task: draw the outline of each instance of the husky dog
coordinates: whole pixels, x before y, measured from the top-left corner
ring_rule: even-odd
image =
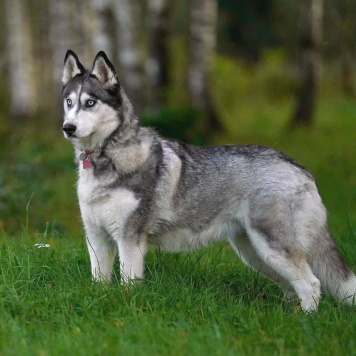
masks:
[[[144,259],[149,243],[169,251],[190,250],[225,237],[245,264],[267,276],[281,287],[288,298],[298,298],[304,310],[311,311],[317,308],[322,288],[351,305],[355,302],[356,278],[338,251],[329,231],[325,209],[311,173],[285,154],[272,148],[254,145],[230,145],[214,147],[197,147],[161,137],[152,129],[141,127],[130,102],[116,75],[114,67],[104,52],[98,52],[91,71],[86,70],[73,51],[68,50],[64,60],[63,85],[64,119],[63,135],[73,143],[78,169],[78,194],[82,218],[85,229],[93,279],[110,281],[115,256],[118,247],[122,280],[125,284],[134,279],[144,277]]]

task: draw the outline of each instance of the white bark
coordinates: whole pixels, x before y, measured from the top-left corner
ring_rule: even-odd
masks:
[[[142,87],[143,83],[142,76],[143,72],[142,67],[142,55],[139,44],[138,31],[142,26],[140,19],[140,13],[139,0],[121,0],[115,2],[115,7],[116,29],[119,48],[118,51],[118,60],[120,64],[122,73],[118,75],[122,80],[127,94],[135,109],[138,111],[143,108],[142,97]]]
[[[6,14],[7,40],[8,62],[11,98],[11,113],[15,118],[19,118],[33,115],[36,109],[34,72],[34,63],[33,54],[31,50],[31,42],[28,19],[21,0],[5,0],[5,6]]]
[[[54,66],[53,75],[53,80],[56,86],[60,86],[63,71],[63,67],[64,57],[67,50],[71,47],[72,43],[69,38],[69,33],[68,22],[66,20],[69,15],[68,0],[58,0],[54,1],[49,1],[49,9],[51,20],[49,23],[50,25],[50,39],[52,51],[52,61]]]
[[[192,105],[201,110],[206,110],[208,106],[209,94],[208,96],[209,79],[213,67],[215,54],[216,40],[217,15],[218,11],[217,4],[217,0],[190,0],[190,60],[188,78],[188,87]]]
[[[85,67],[90,67],[91,63],[92,65],[93,55],[91,46],[90,19],[90,9],[89,5],[88,0],[68,0],[69,11],[68,18],[68,23],[70,20],[70,40],[73,44],[71,47],[78,55]]]
[[[77,5],[77,9],[74,15],[74,25],[79,36],[76,38],[78,51],[79,55],[82,60],[85,67],[91,69],[93,61],[93,56],[95,56],[94,50],[93,46],[91,26],[91,19],[96,17],[96,15],[92,16],[93,10],[91,6],[91,0],[85,0],[75,1],[69,0]]]
[[[74,50],[78,55],[85,66],[90,67],[94,56],[93,49],[90,42],[91,38],[91,9],[87,0],[74,1],[70,0],[54,0],[48,2],[51,21],[49,21],[50,39],[52,50],[52,60],[54,67],[53,75],[55,84],[59,86],[61,81],[64,57],[68,49]]]
[[[90,0],[90,4],[92,11],[93,17],[92,15],[91,22],[92,46],[95,53],[96,53],[102,50],[111,58],[112,54],[112,49],[108,27],[108,21],[107,14],[110,8],[110,4],[109,0]]]

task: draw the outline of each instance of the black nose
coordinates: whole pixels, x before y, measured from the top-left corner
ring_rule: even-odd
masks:
[[[63,126],[63,130],[67,135],[72,136],[76,130],[76,126],[71,124],[66,124]]]

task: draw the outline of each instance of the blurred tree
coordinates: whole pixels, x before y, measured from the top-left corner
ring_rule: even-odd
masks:
[[[341,85],[343,92],[347,95],[351,96],[354,94],[353,75],[352,76],[353,70],[353,65],[352,42],[352,32],[351,30],[353,26],[352,22],[354,21],[350,18],[345,19],[342,25],[343,31],[343,35],[342,40],[340,46],[341,46],[340,50],[341,54]]]
[[[83,63],[89,67],[92,63],[93,57],[92,39],[91,24],[91,15],[92,9],[89,3],[89,0],[78,0],[74,1],[70,0],[68,2],[68,14],[67,25],[70,31],[70,40],[72,44],[73,49],[79,54]]]
[[[63,65],[64,57],[66,52],[69,48],[70,39],[68,25],[66,19],[68,15],[69,11],[68,4],[68,0],[59,0],[55,1],[49,1],[49,11],[51,19],[49,23],[50,37],[52,56],[52,62],[54,66],[53,71],[53,81],[55,84],[56,88],[60,88],[63,69]]]
[[[188,91],[192,107],[202,111],[207,117],[205,124],[204,131],[212,131],[221,129],[221,125],[218,119],[211,96],[210,90],[211,86],[210,79],[214,64],[216,43],[217,16],[218,12],[217,0],[190,0],[190,20],[189,53],[190,57],[188,73]]]
[[[143,64],[142,66],[143,55],[140,47],[138,30],[142,27],[142,21],[140,15],[140,0],[121,0],[114,3],[115,9],[116,25],[117,23],[116,32],[119,46],[118,61],[120,64],[122,72],[122,80],[127,94],[137,112],[141,113],[144,107],[145,101],[143,93]]]
[[[168,85],[169,59],[168,61],[169,53],[168,41],[172,29],[171,22],[172,0],[148,0],[148,16],[149,38],[149,46],[148,57],[146,63],[146,68],[149,82],[148,89],[148,101],[151,109],[157,109],[165,103],[164,95]]]
[[[258,61],[263,48],[274,43],[276,39],[273,32],[273,28],[271,19],[272,9],[278,4],[273,4],[273,0],[219,0],[219,9],[222,15],[219,24],[220,29],[223,33],[220,39],[222,39],[221,47],[226,46],[229,51],[233,50],[247,59],[253,61]],[[285,27],[282,31],[286,31]],[[279,17],[278,21],[282,20]],[[277,0],[276,2],[282,2]]]
[[[102,50],[112,59],[112,46],[111,35],[109,30],[110,5],[110,0],[90,0],[90,6],[92,11],[90,21],[91,19],[91,26],[92,42],[93,48],[95,52]]]
[[[343,90],[345,94],[351,96],[354,94],[353,75],[353,48],[355,37],[356,29],[354,17],[356,14],[355,8],[355,4],[354,0],[343,0],[340,5],[341,7],[340,11],[341,13],[341,27],[342,31],[340,44],[341,60],[341,85]]]
[[[341,64],[339,79],[344,92],[349,95],[355,92],[353,66],[354,53],[356,44],[356,22],[352,20],[356,13],[355,0],[329,0],[325,2],[325,17],[321,22],[324,0],[301,0],[296,2],[285,0],[196,0],[177,2],[170,0],[52,0],[38,0],[34,3],[30,0],[0,0],[3,10],[0,14],[0,21],[4,23],[5,32],[0,34],[0,66],[7,67],[4,84],[12,96],[12,100],[2,99],[3,112],[7,112],[11,106],[12,115],[17,118],[37,114],[37,110],[52,110],[59,107],[53,97],[58,98],[63,60],[66,50],[70,48],[77,52],[84,65],[90,67],[95,52],[103,49],[118,66],[118,73],[137,111],[142,114],[145,109],[160,109],[168,96],[172,105],[186,104],[189,100],[192,107],[205,115],[204,127],[207,131],[221,128],[210,94],[210,76],[214,65],[217,25],[217,7],[219,4],[219,50],[229,56],[240,56],[252,62],[267,58],[261,55],[265,47],[277,47],[293,61],[297,53],[301,58],[301,82],[298,100],[292,121],[293,125],[311,122],[318,90],[318,68],[320,64],[322,22],[326,23],[324,27],[323,57],[336,60]],[[296,31],[298,10],[300,14],[300,32]],[[169,73],[175,78],[174,83],[169,83]],[[189,43],[188,51],[183,46],[188,37]],[[181,90],[187,84],[188,90]],[[299,47],[295,46],[298,38]],[[41,95],[41,100],[35,99]]]
[[[21,0],[5,0],[6,21],[7,33],[7,43],[8,63],[11,97],[10,111],[15,121],[20,121],[24,118],[33,116],[37,108],[37,101],[35,96],[36,92],[36,84],[34,78],[34,55],[32,49],[32,41],[28,13],[27,9]]]
[[[300,0],[299,28],[299,41],[301,60],[301,83],[297,99],[297,103],[296,110],[292,119],[292,127],[300,125],[308,126],[312,125],[318,91],[321,60],[322,26],[323,4],[323,0]]]

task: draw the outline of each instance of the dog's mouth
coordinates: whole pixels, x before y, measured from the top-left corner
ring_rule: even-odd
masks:
[[[66,134],[66,137],[69,138],[77,138],[77,137],[74,133],[72,134]]]
[[[64,137],[67,139],[71,139],[78,138],[76,134],[75,133],[71,133],[71,134],[63,132],[64,133]]]
[[[64,136],[66,139],[73,140],[85,140],[90,139],[93,135],[95,133],[90,133],[88,134],[84,132],[80,131],[77,130],[77,131],[70,133],[66,133],[68,132],[62,131],[64,132]]]

